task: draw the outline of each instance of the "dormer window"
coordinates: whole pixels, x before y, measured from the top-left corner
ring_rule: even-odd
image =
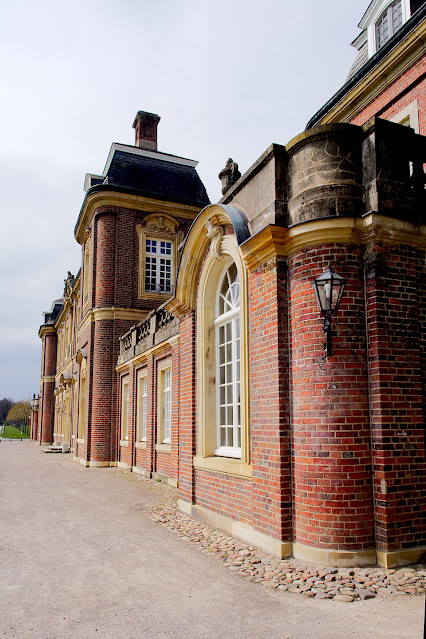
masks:
[[[385,11],[381,15],[376,24],[376,50],[379,50],[401,27],[403,23],[402,0],[397,0],[389,5]]]
[[[410,18],[413,12],[420,6],[426,2],[426,0],[419,0],[419,4],[410,0],[372,0],[358,26],[362,31],[351,44],[358,50],[358,55],[348,76],[352,77],[366,62],[368,58],[370,58],[383,48],[383,47],[403,26]]]

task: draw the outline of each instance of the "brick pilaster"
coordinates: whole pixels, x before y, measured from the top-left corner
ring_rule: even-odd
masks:
[[[289,406],[288,349],[287,290],[285,262],[274,259],[257,268],[250,274],[249,287],[250,359],[251,439],[251,454],[253,469],[252,502],[252,525],[257,529],[282,541],[292,541],[291,466]]]
[[[180,374],[179,399],[180,403],[179,422],[179,455],[178,459],[179,469],[179,494],[181,499],[193,503],[194,499],[194,478],[193,459],[196,444],[195,435],[195,404],[196,386],[195,363],[195,332],[196,316],[195,311],[191,311],[181,320],[180,327]]]

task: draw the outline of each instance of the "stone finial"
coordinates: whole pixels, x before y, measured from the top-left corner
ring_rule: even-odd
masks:
[[[241,176],[241,174],[238,169],[238,164],[234,162],[232,158],[228,158],[225,166],[219,174],[218,176],[222,183],[222,194],[224,195],[233,185]]]

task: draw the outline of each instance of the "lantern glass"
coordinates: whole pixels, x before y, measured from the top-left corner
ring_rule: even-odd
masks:
[[[323,315],[330,316],[338,310],[340,302],[346,282],[346,280],[329,267],[328,267],[324,273],[316,279],[313,283],[318,305]]]

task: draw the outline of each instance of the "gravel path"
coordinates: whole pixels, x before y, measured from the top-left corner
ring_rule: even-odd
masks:
[[[71,455],[44,455],[36,444],[28,441],[1,441],[0,449],[0,636],[45,639],[79,638],[146,639],[337,639],[346,638],[367,639],[422,639],[424,618],[423,570],[403,569],[395,572],[380,570],[332,570],[292,561],[279,561],[256,549],[176,512],[173,488],[115,469],[84,469],[72,461]],[[369,592],[374,598],[363,598],[356,590]]]

